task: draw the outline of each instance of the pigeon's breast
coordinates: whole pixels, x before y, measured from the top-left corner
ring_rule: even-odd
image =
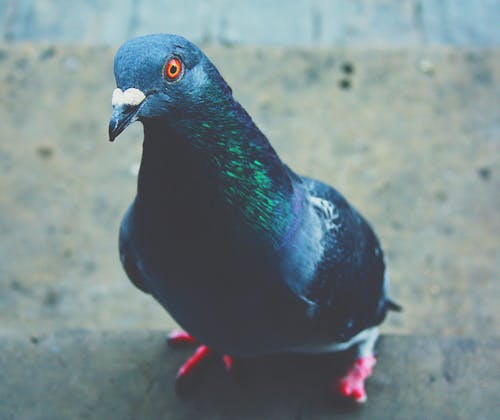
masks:
[[[187,232],[177,226],[152,228],[152,220],[132,217],[130,223],[136,224],[130,231],[134,233],[128,240],[134,242],[135,258],[142,274],[144,282],[151,293],[180,325],[202,342],[219,351],[235,355],[251,355],[278,352],[308,340],[312,330],[303,302],[293,293],[281,278],[280,269],[276,261],[258,252],[256,248],[240,247],[232,240],[224,236],[228,232],[221,232],[222,237],[212,237],[212,232]]]

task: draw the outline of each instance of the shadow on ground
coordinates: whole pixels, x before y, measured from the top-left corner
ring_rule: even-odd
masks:
[[[350,355],[310,357],[300,356],[276,357],[241,361],[235,378],[228,377],[221,364],[215,360],[196,376],[180,395],[175,393],[174,380],[177,369],[191,351],[167,348],[163,333],[153,332],[113,333],[76,331],[69,331],[37,337],[2,336],[0,342],[0,371],[3,375],[0,387],[3,401],[0,413],[3,418],[63,419],[68,418],[115,418],[126,419],[149,418],[186,419],[202,418],[281,419],[330,418],[335,414],[348,418],[388,419],[393,418],[494,418],[497,379],[497,372],[492,367],[500,364],[500,339],[469,339],[398,336],[384,336],[380,341],[378,362],[372,378],[367,382],[368,402],[363,408],[346,405],[333,398],[329,392],[332,376],[341,372]]]

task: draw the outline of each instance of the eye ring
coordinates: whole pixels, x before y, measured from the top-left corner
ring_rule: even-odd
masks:
[[[169,81],[173,81],[177,80],[180,76],[182,72],[183,68],[183,64],[181,60],[180,59],[176,57],[172,57],[165,63],[163,74],[164,72],[164,77]]]

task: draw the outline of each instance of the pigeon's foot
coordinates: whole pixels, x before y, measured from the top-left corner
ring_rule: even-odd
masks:
[[[208,359],[213,355],[212,349],[204,345],[199,345],[195,352],[179,369],[176,378],[176,385],[177,387],[183,384],[186,378],[190,377],[193,372],[197,370]],[[200,343],[196,339],[186,332],[180,331],[174,331],[168,335],[167,340],[169,345],[176,346],[195,345]],[[228,355],[223,355],[222,358],[225,368],[228,373],[232,373],[234,369],[234,359]]]
[[[366,401],[367,397],[365,389],[365,381],[372,373],[373,366],[376,364],[376,359],[373,355],[358,358],[349,368],[346,374],[341,378],[335,381],[333,386],[335,391],[344,397],[352,400],[357,403],[363,403]]]

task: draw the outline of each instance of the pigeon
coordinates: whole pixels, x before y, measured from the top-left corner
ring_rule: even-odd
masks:
[[[356,358],[343,377],[333,379],[331,391],[357,403],[366,401],[365,381],[371,374],[375,361],[374,346],[378,336],[378,327],[389,310],[399,310],[400,306],[389,299],[385,260],[379,240],[367,221],[333,188],[317,180],[296,174],[284,163],[249,115],[233,96],[232,91],[215,66],[199,48],[183,37],[169,34],[153,34],[130,39],[118,49],[113,63],[117,87],[112,94],[113,111],[109,124],[109,138],[112,142],[130,123],[141,121],[144,131],[143,149],[136,196],[123,217],[119,234],[120,260],[133,285],[156,299],[184,330],[172,333],[168,340],[173,344],[200,344],[195,353],[179,370],[177,381],[182,381],[213,353],[222,356],[227,369],[232,370],[235,358],[291,353],[314,354],[356,349]]]

